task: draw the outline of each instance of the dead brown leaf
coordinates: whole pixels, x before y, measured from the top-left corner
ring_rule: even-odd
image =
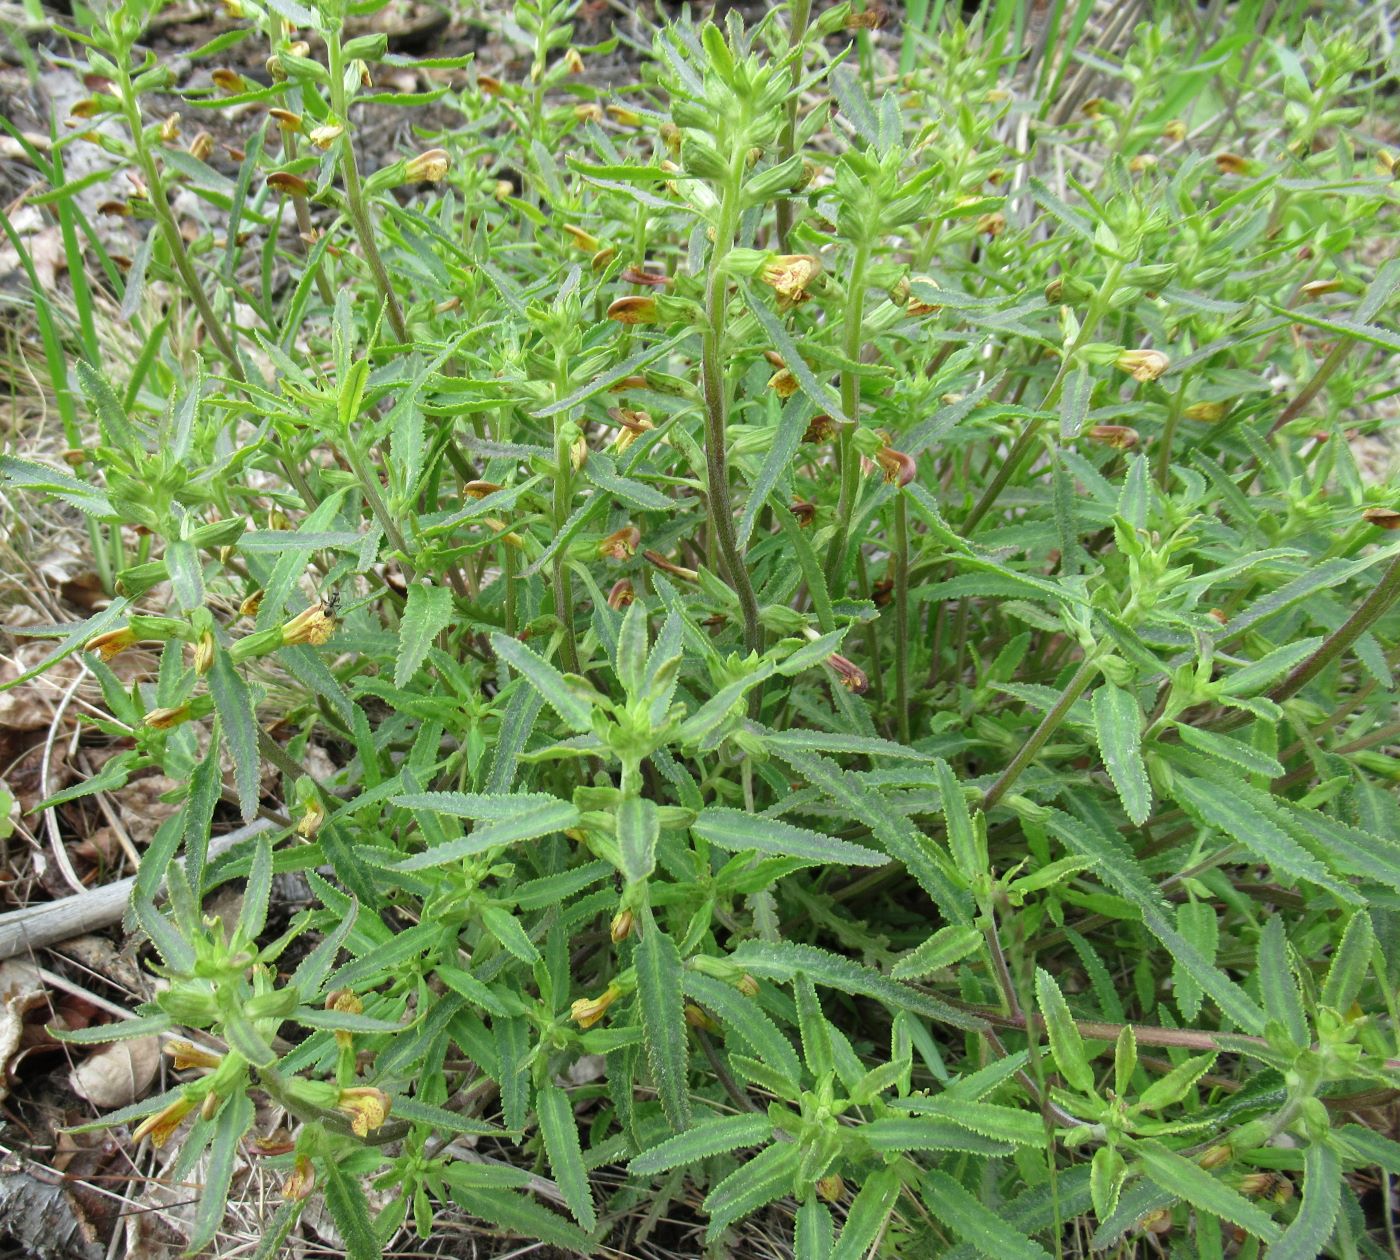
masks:
[[[0,964],[0,1099],[8,1093],[5,1083],[9,1076],[5,1070],[20,1045],[24,1030],[26,1012],[47,1001],[45,989],[37,968],[26,962],[10,960]]]
[[[82,1061],[70,1074],[70,1083],[77,1094],[98,1108],[109,1109],[126,1106],[141,1098],[154,1080],[160,1061],[160,1042],[157,1036],[148,1036],[114,1043],[99,1050]]]

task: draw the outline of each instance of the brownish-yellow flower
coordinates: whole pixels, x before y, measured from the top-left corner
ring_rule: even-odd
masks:
[[[224,1057],[184,1039],[172,1039],[164,1044],[162,1051],[172,1059],[174,1070],[185,1070],[193,1068],[211,1070],[220,1067]]]
[[[1159,350],[1148,348],[1124,350],[1116,358],[1116,367],[1130,374],[1138,382],[1150,382],[1162,376],[1170,366],[1170,358]]]
[[[153,1115],[148,1117],[132,1132],[133,1141],[139,1142],[149,1136],[154,1147],[160,1148],[168,1141],[183,1120],[196,1106],[195,1100],[182,1096]]]
[[[322,603],[318,603],[298,614],[280,627],[284,646],[305,645],[320,646],[328,641],[335,629],[335,622]]]
[[[595,998],[581,998],[571,1004],[571,1017],[582,1029],[587,1029],[599,1022],[608,1009],[621,995],[621,990],[614,984],[610,984],[602,994]]]
[[[380,1127],[386,1120],[390,1110],[391,1101],[388,1095],[374,1087],[360,1086],[341,1090],[335,1108],[350,1119],[352,1130],[356,1135],[363,1138],[371,1131]]]
[[[134,645],[137,641],[136,636],[128,626],[104,632],[92,637],[85,645],[84,650],[98,652],[103,661],[108,661]]]
[[[760,279],[774,289],[780,300],[780,306],[794,305],[807,301],[810,296],[809,287],[821,273],[822,267],[818,258],[809,254],[787,254],[774,256],[760,271]]]

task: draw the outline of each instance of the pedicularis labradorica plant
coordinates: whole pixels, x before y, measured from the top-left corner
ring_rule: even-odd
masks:
[[[213,1239],[240,1159],[264,1160],[283,1193],[260,1254],[271,1255],[318,1195],[357,1260],[448,1209],[579,1254],[667,1239],[686,1254],[759,1255],[759,1233],[807,1259],[873,1255],[1030,1257],[1154,1241],[1180,1255],[1381,1256],[1360,1190],[1375,1167],[1400,1175],[1400,1147],[1356,1120],[1399,1083],[1400,858],[1393,703],[1400,565],[1392,487],[1361,475],[1349,438],[1382,427],[1395,358],[1392,161],[1367,130],[1388,73],[1364,17],[1304,26],[1296,6],[1221,5],[1106,31],[1088,4],[1056,4],[1038,32],[1017,5],[991,4],[969,26],[911,3],[899,72],[861,6],[789,4],[754,25],[668,24],[649,50],[578,47],[568,0],[521,0],[500,30],[521,58],[509,74],[396,56],[354,22],[377,5],[227,0],[234,25],[199,51],[187,84],[141,44],[155,3],[127,3],[67,34],[91,93],[35,160],[70,252],[71,298],[35,291],[39,349],[75,467],[6,458],[9,482],[84,513],[110,604],[50,633],[100,681],[108,714],[89,726],[122,749],[66,800],[156,767],[181,784],[181,805],[146,852],[131,912],[161,983],[138,1016],[70,1039],[169,1034],[178,1084],[103,1121],[183,1148],[164,1176],[204,1185],[191,1250]],[[62,171],[76,145],[97,144],[127,179],[134,257],[108,253]],[[356,140],[367,104],[453,119],[381,165]],[[247,133],[228,175],[198,120],[233,104]],[[159,665],[125,684],[105,662],[141,643]],[[266,827],[211,858],[232,807]],[[243,882],[238,923],[204,915],[207,894]],[[301,880],[309,908],[268,910],[277,874]],[[255,1103],[293,1136],[259,1147]],[[426,92],[375,86],[411,64]],[[317,782],[302,770],[314,746],[337,768]]]

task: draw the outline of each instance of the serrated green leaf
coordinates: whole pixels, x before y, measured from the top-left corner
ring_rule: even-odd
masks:
[[[1343,1185],[1340,1160],[1330,1144],[1315,1141],[1305,1149],[1303,1157],[1303,1182],[1301,1200],[1297,1214],[1268,1252],[1269,1260],[1313,1260],[1323,1254],[1337,1221]]]
[[[1127,815],[1134,824],[1141,825],[1151,815],[1152,793],[1142,754],[1141,742],[1143,717],[1136,695],[1105,680],[1094,693],[1091,703],[1097,742],[1105,765]]]
[[[225,742],[234,762],[235,783],[242,817],[245,822],[250,822],[256,814],[261,792],[261,763],[258,742],[258,727],[251,694],[241,675],[226,651],[217,648],[207,678],[209,688],[214,700]]]
[[[883,1168],[868,1177],[849,1207],[844,1225],[832,1251],[832,1260],[862,1260],[885,1230],[891,1214],[902,1190],[902,1184],[898,1171],[892,1168]]]
[[[1363,909],[1353,913],[1335,950],[1320,997],[1322,1004],[1343,1013],[1351,1006],[1365,981],[1371,963],[1375,942],[1375,936],[1369,914]]]
[[[982,1204],[959,1183],[942,1171],[929,1170],[921,1183],[921,1196],[935,1217],[955,1234],[970,1243],[985,1255],[996,1257],[1000,1260],[1049,1260],[1049,1254],[1038,1244],[1003,1222],[997,1213],[987,1211]]]
[[[692,825],[692,830],[709,842],[728,851],[754,851],[816,862],[862,866],[876,866],[885,864],[885,855],[869,848],[798,827],[780,820],[767,818],[727,807],[711,807],[704,810]]]
[[[1044,1021],[1052,1055],[1061,1074],[1072,1087],[1086,1094],[1094,1094],[1094,1076],[1087,1057],[1081,1035],[1058,985],[1052,976],[1042,968],[1037,968],[1035,979],[1037,1003]]]
[[[791,1191],[793,1176],[801,1159],[801,1151],[797,1143],[772,1143],[728,1176],[710,1191],[703,1205],[710,1218],[706,1238],[714,1240],[731,1224]]]
[[[634,883],[646,880],[653,872],[656,862],[656,849],[660,834],[659,814],[656,804],[651,800],[636,796],[625,798],[618,806],[616,816],[618,846],[622,861],[622,871],[628,881]]]
[[[570,802],[535,794],[518,798],[513,813],[476,828],[467,836],[455,838],[395,864],[393,870],[415,871],[445,864],[492,849],[539,838],[577,825],[580,811]]]
[[[1266,1212],[1197,1164],[1158,1143],[1149,1141],[1138,1143],[1135,1148],[1146,1176],[1163,1190],[1187,1202],[1200,1211],[1208,1212],[1232,1223],[1270,1244],[1279,1238],[1280,1228]]]
[[[555,667],[516,640],[498,633],[492,633],[491,642],[496,655],[527,681],[555,711],[570,729],[580,733],[588,732],[592,725],[591,706],[575,689]]]
[[[438,634],[450,624],[453,618],[453,599],[451,590],[441,586],[429,586],[417,581],[409,586],[405,608],[400,622],[398,651],[395,665],[394,686],[404,688],[423,663]]]
[[[982,932],[969,925],[944,927],[935,933],[909,954],[900,959],[891,970],[891,977],[897,980],[919,979],[961,960],[979,949],[983,942]]]
[[[593,1240],[576,1225],[537,1203],[526,1195],[511,1189],[498,1189],[465,1184],[453,1180],[450,1175],[446,1177],[453,1199],[467,1212],[510,1234],[540,1241],[584,1257],[594,1256],[597,1248]]]
[[[652,922],[648,921],[636,950],[637,991],[648,1058],[666,1116],[674,1131],[681,1132],[691,1123],[688,1078],[688,1046],[683,1012],[681,960],[674,942]]]
[[[1043,1118],[1037,1113],[1000,1105],[938,1095],[930,1098],[913,1097],[896,1100],[895,1104],[901,1109],[925,1117],[941,1119],[999,1142],[1036,1145],[1045,1142],[1045,1128]]]
[[[788,982],[800,971],[816,983],[843,992],[876,998],[892,1010],[907,1010],[935,1021],[970,1030],[982,1027],[980,1020],[892,980],[851,960],[815,947],[794,942],[749,940],[742,943],[731,955],[731,960],[754,975]]]
[[[675,1168],[698,1164],[701,1160],[744,1147],[757,1146],[768,1141],[773,1131],[772,1121],[764,1114],[738,1114],[705,1121],[693,1128],[665,1140],[632,1159],[628,1166],[629,1172],[641,1176],[649,1176]]]
[[[577,1222],[586,1230],[591,1231],[596,1227],[597,1218],[586,1171],[577,1127],[570,1102],[564,1091],[550,1081],[537,1090],[536,1105],[539,1123],[551,1169],[567,1206]]]

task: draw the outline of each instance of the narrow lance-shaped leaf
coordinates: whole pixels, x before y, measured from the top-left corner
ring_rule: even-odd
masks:
[[[999,1260],[1049,1260],[1049,1254],[1040,1245],[1005,1223],[997,1213],[989,1211],[958,1182],[944,1172],[935,1169],[926,1173],[922,1185],[923,1196],[934,1216],[954,1233],[978,1249],[983,1255],[995,1257]]]
[[[1094,1093],[1094,1077],[1086,1055],[1081,1035],[1058,985],[1050,974],[1041,968],[1037,968],[1035,982],[1037,1001],[1044,1019],[1052,1055],[1060,1072],[1072,1087],[1086,1094]]]
[[[556,668],[516,640],[498,633],[492,633],[491,642],[497,656],[523,677],[555,711],[571,730],[582,733],[591,730],[591,708],[587,701],[580,696]]]
[[[723,806],[704,809],[691,828],[704,839],[725,850],[742,852],[747,850],[826,863],[866,866],[877,866],[885,863],[886,855],[861,845],[831,837],[779,820],[766,818]]]
[[[1129,819],[1139,826],[1146,821],[1152,810],[1152,794],[1141,749],[1142,713],[1136,697],[1129,691],[1105,681],[1094,693],[1092,704],[1096,738],[1107,770]]]
[[[395,666],[394,686],[404,688],[425,660],[435,638],[451,622],[453,614],[452,592],[447,587],[429,586],[416,582],[409,586],[405,609],[400,622],[398,652]]]
[[[660,829],[658,808],[653,801],[640,797],[628,797],[618,804],[616,815],[617,837],[624,877],[634,883],[647,879],[654,870]]]
[[[627,1165],[629,1172],[641,1176],[651,1175],[675,1168],[696,1164],[702,1159],[766,1142],[773,1133],[772,1121],[764,1114],[753,1113],[732,1115],[706,1121],[687,1131],[667,1139],[637,1156]]]
[[[540,1127],[555,1180],[572,1215],[584,1229],[592,1231],[597,1223],[596,1212],[590,1190],[577,1127],[567,1093],[549,1081],[537,1091],[536,1102]]]
[[[261,791],[261,766],[258,742],[258,729],[252,697],[246,684],[227,652],[220,648],[216,650],[213,663],[207,676],[209,688],[214,700],[225,742],[233,758],[236,784],[242,818],[247,823],[256,815]]]
[[[1274,1242],[1279,1236],[1279,1227],[1265,1211],[1196,1163],[1155,1142],[1140,1142],[1136,1149],[1147,1177],[1164,1190],[1184,1200],[1199,1210],[1213,1214],[1236,1225],[1268,1243]]]
[[[832,1252],[832,1260],[862,1260],[883,1233],[902,1189],[902,1182],[895,1168],[884,1168],[867,1178],[848,1209],[845,1223]]]
[[[678,1132],[690,1126],[690,1105],[688,1083],[688,1047],[683,1013],[681,960],[675,944],[655,923],[648,914],[636,955],[637,992],[648,1059],[666,1116],[673,1129]]]

